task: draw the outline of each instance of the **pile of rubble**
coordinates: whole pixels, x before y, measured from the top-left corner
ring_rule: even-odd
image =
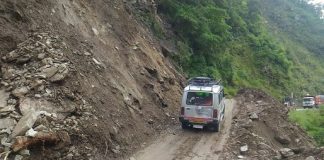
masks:
[[[315,142],[300,128],[294,124],[289,122],[287,114],[289,110],[264,92],[250,89],[245,89],[238,92],[237,103],[237,107],[234,112],[233,122],[229,139],[225,148],[224,159],[300,159],[304,160],[305,158],[322,159],[324,158],[324,148],[316,148]]]
[[[28,148],[35,146],[56,145],[56,149],[68,146],[71,142],[69,132],[74,131],[78,131],[78,120],[90,118],[91,113],[86,111],[92,108],[78,95],[63,87],[62,83],[66,80],[73,69],[69,61],[64,54],[67,48],[63,41],[58,37],[49,35],[48,33],[36,33],[31,35],[27,40],[18,45],[16,49],[2,56],[0,79],[1,80],[0,93],[0,137],[1,141],[0,148],[0,158],[11,156],[18,160],[30,154]],[[80,111],[84,112],[83,116],[76,117]]]

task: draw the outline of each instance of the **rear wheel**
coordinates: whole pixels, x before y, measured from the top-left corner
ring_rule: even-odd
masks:
[[[220,124],[218,123],[208,128],[213,132],[219,132],[220,128]]]

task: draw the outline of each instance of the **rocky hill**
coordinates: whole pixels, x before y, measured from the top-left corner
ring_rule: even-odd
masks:
[[[152,35],[150,31],[136,19],[132,12],[131,2],[116,1],[92,1],[88,0],[74,1],[53,1],[47,0],[15,1],[5,0],[0,2],[0,34],[1,76],[0,135],[1,143],[0,148],[1,156],[9,155],[10,159],[23,157],[31,159],[111,159],[123,157],[138,147],[150,137],[175,122],[174,118],[179,104],[183,76],[177,72],[167,58],[163,56],[159,42]],[[152,3],[142,2],[141,6],[150,7]]]

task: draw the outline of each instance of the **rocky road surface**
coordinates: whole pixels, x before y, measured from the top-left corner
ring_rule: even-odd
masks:
[[[216,133],[203,130],[183,130],[179,127],[177,127],[170,132],[162,135],[156,140],[142,150],[138,152],[129,159],[144,160],[153,160],[151,159],[160,160],[217,160],[219,157],[226,141],[229,136],[232,120],[232,112],[235,105],[235,100],[226,100],[226,110],[225,121],[223,121],[222,127],[220,132]]]

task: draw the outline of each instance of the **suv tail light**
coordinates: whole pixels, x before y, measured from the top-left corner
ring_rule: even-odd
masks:
[[[181,107],[181,109],[180,114],[183,115],[184,115],[185,108],[183,107]]]
[[[218,117],[218,113],[217,109],[214,109],[213,112],[213,118],[217,118]]]

